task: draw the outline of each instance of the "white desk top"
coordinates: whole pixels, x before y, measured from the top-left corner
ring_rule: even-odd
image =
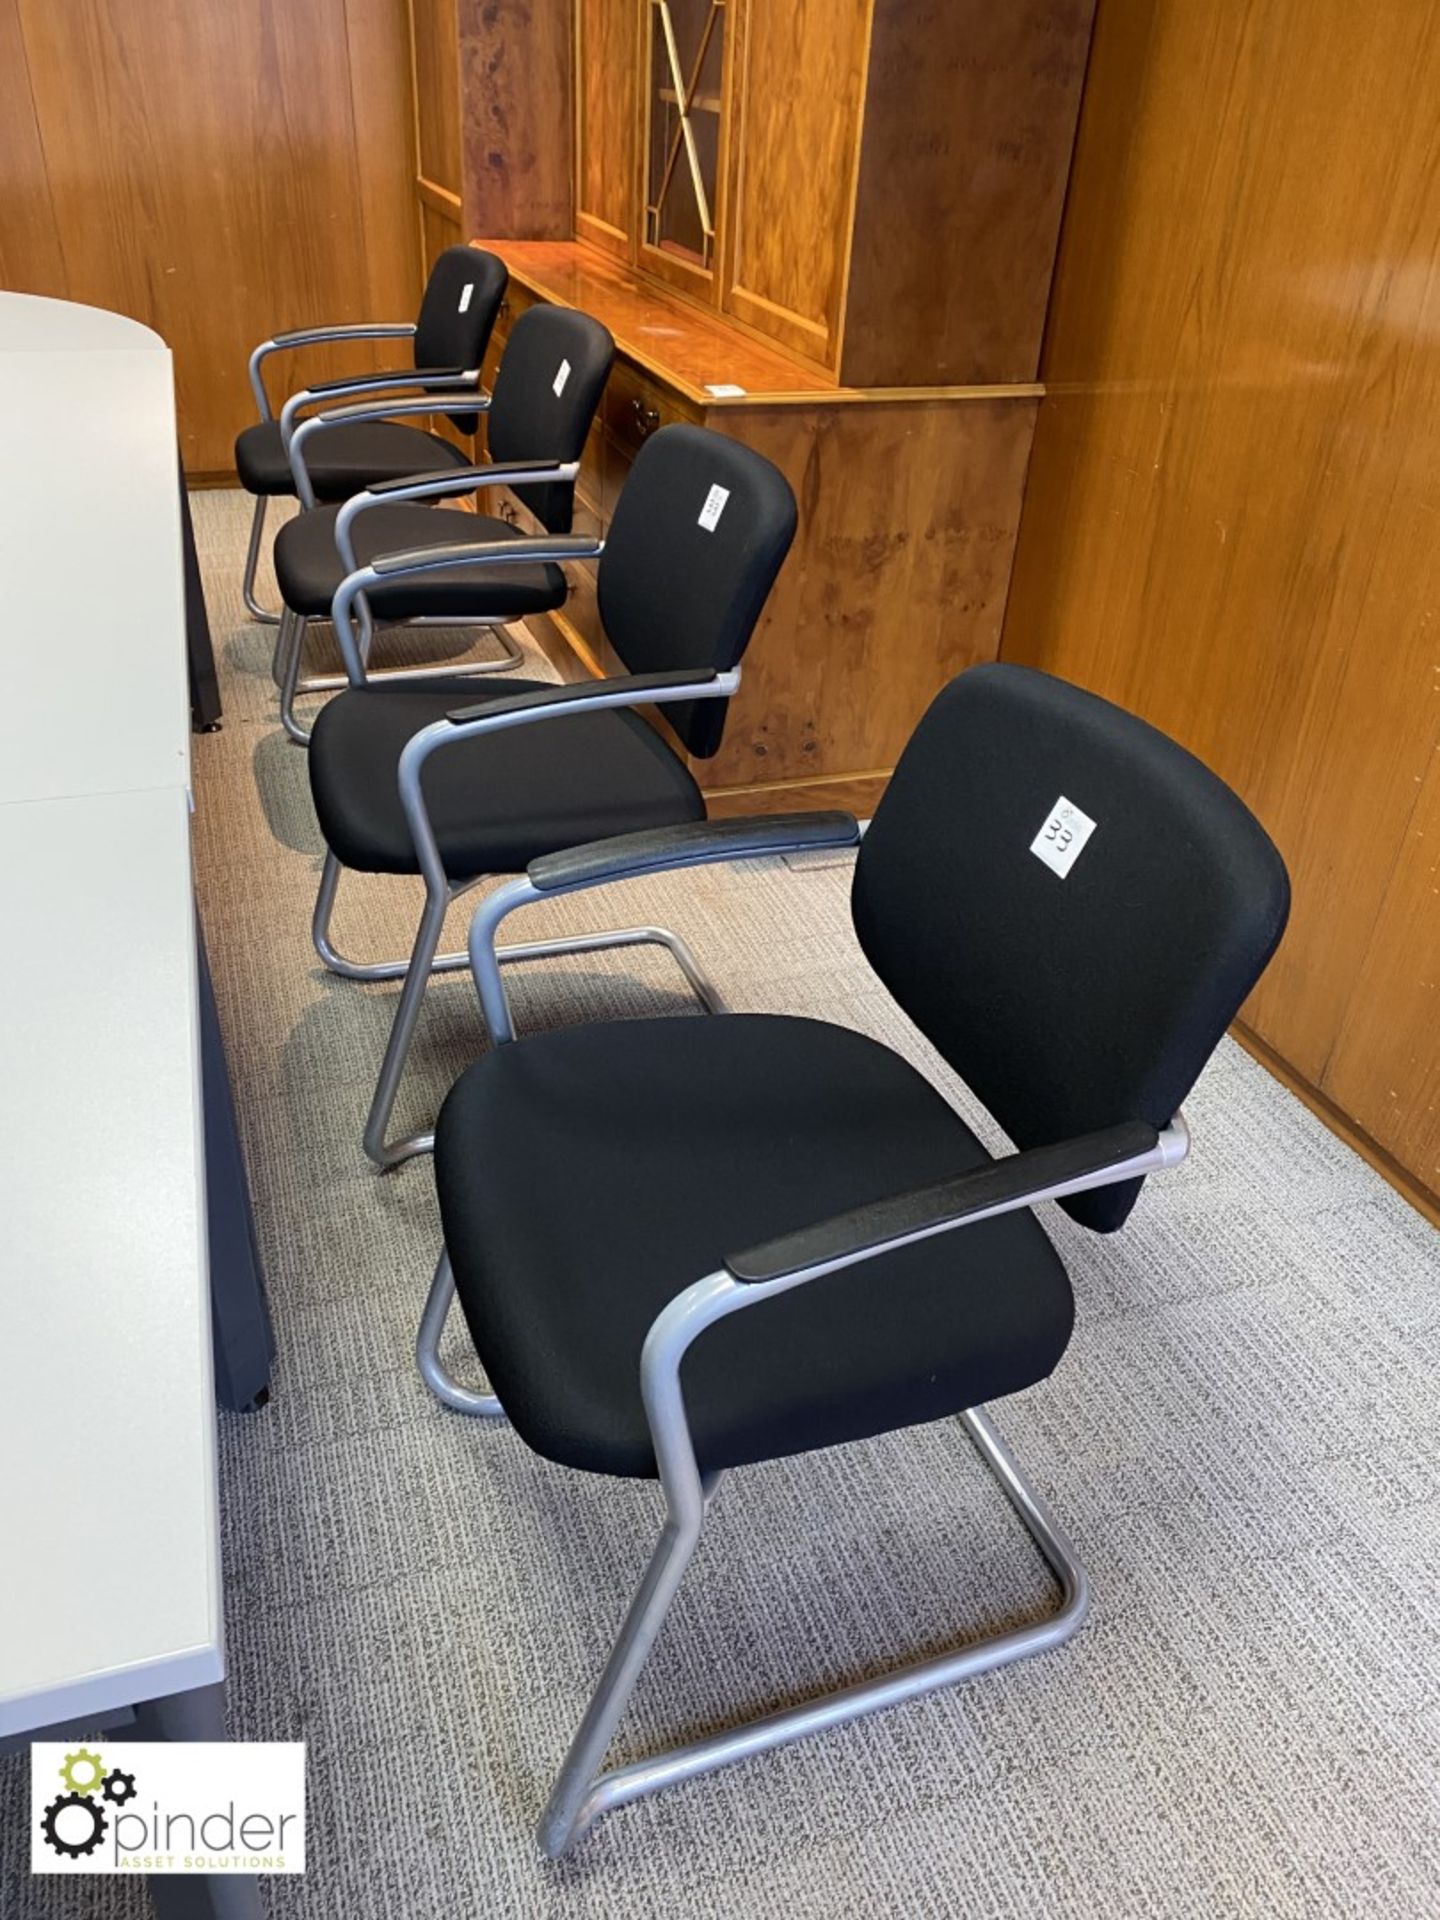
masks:
[[[0,429],[5,455],[0,491],[6,614],[0,648],[0,801],[128,790],[189,780],[189,739],[176,435],[170,355],[150,346],[91,359],[90,350],[10,349],[7,310],[13,295],[0,295]],[[123,338],[155,339],[128,321],[118,321]]]
[[[142,324],[126,316],[72,302],[18,293],[6,293],[0,301],[0,354],[34,351],[78,353],[126,351],[147,351],[169,362],[169,351],[161,337]]]
[[[0,1594],[0,1733],[38,1723],[28,1710],[40,1697],[46,1722],[215,1680],[221,1671],[210,1336],[206,1271],[189,810],[183,790],[159,789],[0,806],[0,869],[12,930],[2,962],[6,1016],[0,1023],[0,1086],[4,1086],[3,1289],[0,1293],[0,1533],[8,1566]]]
[[[216,1681],[223,1671],[189,813],[188,690],[171,356],[155,335],[118,315],[0,294],[0,524],[9,603],[0,650],[0,877],[8,930],[0,955],[0,1457],[0,1736]]]

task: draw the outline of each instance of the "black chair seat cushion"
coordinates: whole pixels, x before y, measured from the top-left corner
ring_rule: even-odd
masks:
[[[371,484],[471,463],[471,455],[444,437],[393,420],[333,425],[307,437],[304,446],[305,462],[318,500],[340,503]],[[294,497],[295,487],[284,449],[278,420],[259,422],[241,431],[235,442],[235,461],[241,485],[252,494]]]
[[[616,834],[705,818],[704,801],[689,771],[649,725],[633,711],[614,709],[530,723],[440,749],[423,776],[423,790],[442,856],[452,878],[519,872],[540,854]],[[536,680],[446,677],[421,683],[378,685],[344,691],[330,700],[317,716],[307,757],[315,807],[326,841],[344,865],[358,871],[413,873],[420,871],[396,784],[399,758],[408,739],[455,708],[545,686]]]
[[[372,591],[369,602],[377,619],[400,620],[422,616],[516,619],[562,606],[568,590],[559,566],[496,565],[403,579]],[[334,540],[338,508],[331,506],[300,513],[280,528],[273,547],[276,576],[284,602],[296,613],[326,618],[345,571]],[[436,509],[414,502],[369,508],[353,525],[356,560],[363,566],[379,555],[423,547],[520,538],[519,531],[501,519]]]
[[[985,1149],[926,1080],[890,1050],[847,1029],[787,1016],[721,1015],[599,1024],[529,1037],[482,1057],[454,1086],[438,1120],[435,1167],[444,1228],[460,1301],[485,1372],[522,1439],[538,1453],[572,1468],[647,1477],[656,1470],[640,1392],[640,1348],[664,1304],[746,1246],[860,1204],[989,1163]],[[747,1308],[702,1332],[681,1368],[689,1419],[702,1469],[717,1469],[817,1448],[936,1419],[1027,1387],[1052,1372],[1072,1332],[1073,1298],[1061,1261],[1031,1213],[1016,1213],[939,1236]]]

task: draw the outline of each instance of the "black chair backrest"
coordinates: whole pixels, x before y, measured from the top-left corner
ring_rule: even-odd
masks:
[[[432,266],[420,308],[414,340],[414,364],[419,370],[454,368],[479,371],[508,282],[508,268],[495,254],[458,244],[441,252]],[[461,433],[474,433],[478,422],[473,414],[449,416]]]
[[[568,308],[539,305],[527,309],[511,328],[496,375],[487,420],[487,448],[491,461],[567,461],[580,459],[613,360],[614,344],[608,329],[588,315]],[[512,490],[549,532],[563,535],[571,530],[574,486],[550,483]]]
[[[1227,786],[1174,741],[1112,704],[1038,671],[997,663],[966,671],[939,694],[907,745],[861,846],[852,894],[853,921],[866,956],[897,1001],[1021,1148],[1047,1144],[1130,1119],[1162,1127],[1173,1117],[1274,951],[1288,919],[1289,882],[1282,858],[1258,822]],[[1063,1201],[1073,1218],[1101,1232],[1123,1225],[1142,1184],[1136,1181]]]
[[[606,635],[625,666],[635,674],[685,669],[726,671],[741,660],[793,538],[798,517],[794,495],[784,475],[760,453],[717,433],[685,423],[660,428],[642,447],[620,493],[597,572],[598,605]],[[668,704],[663,712],[691,754],[708,758],[719,748],[728,701]]]

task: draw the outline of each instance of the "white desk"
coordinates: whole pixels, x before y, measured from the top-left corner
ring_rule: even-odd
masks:
[[[64,303],[0,294],[0,518],[7,597],[0,704],[0,891],[7,927],[0,948],[0,1506],[0,1736],[28,1731],[211,1685],[223,1676],[212,1373],[197,1025],[196,950],[188,823],[189,745],[185,623],[171,356],[161,340],[133,321]]]

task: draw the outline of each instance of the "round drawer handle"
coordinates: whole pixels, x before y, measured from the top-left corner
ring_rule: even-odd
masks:
[[[657,408],[645,404],[639,397],[632,401],[637,426],[642,436],[647,436],[659,426],[661,417]]]

